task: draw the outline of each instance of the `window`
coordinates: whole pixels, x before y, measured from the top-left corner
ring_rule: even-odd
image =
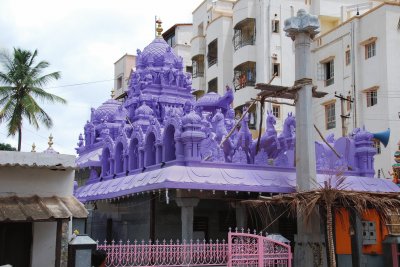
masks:
[[[121,76],[117,78],[117,89],[123,88],[122,87],[122,76]]]
[[[324,63],[325,75],[325,86],[328,86],[334,84],[334,60],[330,60],[329,62]]]
[[[381,150],[380,141],[377,139],[373,139],[374,145],[374,146],[376,149],[377,154],[381,154]]]
[[[375,42],[371,42],[371,43],[365,45],[365,59],[371,58],[372,57],[376,55],[376,44]]]
[[[326,125],[326,129],[332,129],[336,127],[335,114],[335,102],[328,104],[325,105],[325,111]]]
[[[272,108],[273,115],[278,119],[281,117],[280,114],[280,106],[278,105],[273,105]]]
[[[208,82],[208,94],[209,92],[213,92],[217,93],[218,91],[218,79],[216,78],[213,79]]]
[[[367,92],[366,91],[367,103],[367,107],[369,107],[373,106],[377,104],[377,91],[375,90]]]
[[[186,71],[187,73],[191,73],[192,75],[193,70],[192,66],[186,66]]]
[[[345,53],[345,60],[346,66],[350,64],[351,63],[350,50],[347,50]]]
[[[280,75],[280,63],[273,63],[273,75],[275,75],[277,77],[281,76]]]
[[[208,59],[208,67],[210,67],[215,64],[217,64],[218,58],[218,43],[217,39],[216,39],[212,41],[208,46],[207,61]]]
[[[164,40],[167,42],[169,46],[174,47],[176,43],[175,32],[172,33],[164,37]]]
[[[279,24],[280,26],[279,20],[272,20],[272,32],[277,33],[279,33]]]
[[[204,77],[204,56],[202,55],[197,55],[192,58],[192,78],[203,77]]]

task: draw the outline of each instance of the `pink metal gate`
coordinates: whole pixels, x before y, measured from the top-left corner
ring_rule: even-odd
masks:
[[[172,241],[154,242],[145,243],[145,241],[122,244],[123,241],[100,244],[97,245],[97,249],[105,250],[108,254],[106,267],[135,266],[225,266],[232,267],[236,266],[241,267],[249,266],[256,267],[262,266],[271,267],[291,267],[291,261],[292,257],[290,245],[285,244],[261,235],[235,231],[228,234],[228,243],[217,241],[187,242]]]
[[[228,267],[239,266],[249,266],[280,267],[291,267],[292,255],[290,245],[276,241],[261,235],[255,235],[247,233],[229,232],[228,237]]]

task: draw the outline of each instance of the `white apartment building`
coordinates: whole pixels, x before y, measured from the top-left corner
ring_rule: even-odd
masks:
[[[180,23],[174,25],[162,34],[163,39],[172,47],[176,55],[181,56],[183,59],[184,67],[187,72],[192,73],[192,63],[190,55],[191,51],[190,45],[190,41],[192,36],[192,23]]]
[[[391,132],[389,143],[386,148],[376,140],[378,154],[375,159],[376,176],[387,177],[393,163],[393,155],[397,148],[397,143],[400,138],[400,11],[400,3],[380,3],[379,5],[367,3],[364,7],[369,7],[357,15],[347,19],[348,12],[343,8],[343,23],[315,39],[313,45],[313,62],[315,69],[314,83],[318,84],[318,90],[329,93],[325,97],[314,101],[314,119],[321,132],[326,136],[333,133],[335,138],[352,133],[353,128],[365,126],[367,130],[374,133],[384,131],[390,128]],[[355,6],[350,6],[353,14]]]
[[[136,62],[136,56],[134,55],[126,54],[124,55],[114,63],[114,81],[113,98],[116,99],[124,98],[128,89],[128,84],[130,75],[135,68]]]
[[[284,20],[294,15],[300,7],[319,16],[323,33],[340,24],[344,12],[341,6],[361,2],[353,0],[204,0],[193,12],[193,35],[191,41],[191,55],[193,71],[193,82],[194,94],[198,97],[208,92],[217,92],[224,95],[225,85],[233,86],[235,92],[234,107],[239,114],[243,106],[256,96],[259,91],[253,88],[256,83],[268,83],[276,72],[276,75],[271,84],[289,86],[294,84],[294,53],[292,40],[285,36],[283,29]],[[267,110],[272,110],[277,119],[276,129],[280,131],[288,112],[294,112],[294,107],[270,103],[265,106]],[[258,128],[260,117],[258,105],[251,113],[250,128],[254,129]],[[262,123],[265,128],[265,116]]]

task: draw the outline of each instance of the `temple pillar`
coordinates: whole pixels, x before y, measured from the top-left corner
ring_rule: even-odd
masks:
[[[126,173],[126,171],[130,170],[129,169],[129,158],[128,154],[124,154],[123,168],[123,172]]]
[[[185,160],[184,159],[184,150],[182,142],[180,138],[177,138],[175,143],[175,150],[176,156],[176,160],[181,161]]]
[[[156,164],[158,164],[162,162],[163,161],[162,158],[162,144],[156,144]]]
[[[298,191],[309,191],[313,189],[317,186],[316,171],[314,134],[312,105],[312,70],[311,53],[310,49],[313,37],[319,32],[319,22],[317,17],[309,14],[305,10],[301,9],[297,13],[297,17],[292,17],[286,20],[284,30],[289,37],[294,41],[295,51],[295,84],[303,84],[301,88],[297,91],[296,112],[296,153],[295,157],[296,167],[296,179]],[[302,213],[297,212],[297,234],[294,239],[296,243],[294,261],[298,267],[321,266],[326,266],[326,250],[324,244],[325,239],[321,227],[318,207],[316,208],[309,217],[307,223]]]
[[[115,160],[112,158],[109,159],[110,163],[110,173],[111,177],[114,175],[115,171]]]
[[[138,152],[139,160],[138,165],[141,170],[144,166],[144,150],[142,149],[140,149],[138,150],[139,154]]]
[[[235,206],[236,218],[236,227],[239,229],[246,229],[247,227],[247,215],[245,206],[243,204],[239,204],[237,202]]]
[[[181,212],[182,234],[182,243],[185,239],[187,243],[188,242],[193,239],[193,227],[194,207],[198,205],[199,199],[195,198],[185,198],[177,197],[176,200],[177,205],[181,208]]]

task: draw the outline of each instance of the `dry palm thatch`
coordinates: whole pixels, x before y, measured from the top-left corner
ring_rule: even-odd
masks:
[[[324,186],[319,186],[315,189],[310,191],[292,193],[283,195],[278,195],[271,197],[262,197],[258,200],[244,201],[245,204],[252,208],[256,209],[262,218],[272,214],[273,207],[280,206],[285,208],[294,216],[300,213],[307,223],[313,213],[318,207],[320,211],[325,211],[326,219],[326,226],[329,255],[329,266],[336,267],[335,250],[333,239],[333,213],[341,208],[354,211],[359,216],[371,209],[376,210],[382,222],[386,224],[390,222],[390,214],[394,212],[397,213],[400,206],[400,195],[397,193],[391,193],[363,192],[346,190],[345,177],[341,174],[336,174],[335,177],[331,176],[324,182]]]

